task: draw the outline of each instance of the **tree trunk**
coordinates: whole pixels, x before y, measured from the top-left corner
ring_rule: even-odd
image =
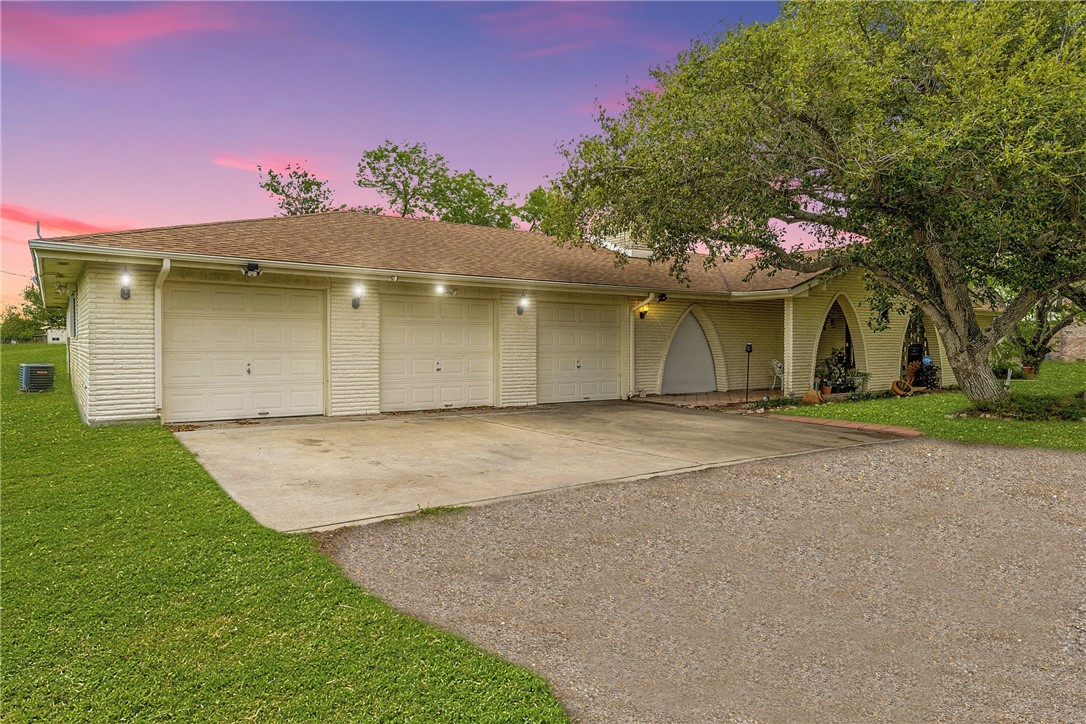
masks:
[[[951,360],[954,373],[963,392],[972,401],[983,401],[994,403],[1004,400],[1007,396],[1007,391],[1002,382],[996,377],[988,363],[986,354],[982,359],[976,359],[966,354],[961,354],[956,356]]]

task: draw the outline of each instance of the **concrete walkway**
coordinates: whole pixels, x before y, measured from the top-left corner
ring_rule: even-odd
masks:
[[[661,395],[653,395],[631,398],[632,401],[683,407],[715,407],[742,404],[746,401],[754,402],[760,400],[765,396],[772,398],[780,397],[783,393],[778,389],[771,390],[765,389],[753,389],[748,392],[741,390],[733,390],[722,392],[713,392]]]
[[[304,419],[292,424],[283,420],[270,424],[220,425],[175,433],[226,491],[262,524],[280,531],[312,530],[373,521],[434,506],[472,505],[554,489],[701,469],[742,461],[871,443],[885,438],[862,431],[820,427],[756,417],[624,402],[570,404],[523,410],[441,415],[406,415],[367,420]]]

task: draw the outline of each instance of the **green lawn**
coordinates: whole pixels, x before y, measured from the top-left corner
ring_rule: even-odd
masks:
[[[933,437],[970,442],[1059,448],[1086,451],[1086,423],[1057,421],[1045,422],[1024,422],[994,419],[946,417],[969,407],[966,398],[961,393],[938,393],[905,398],[891,398],[860,402],[846,402],[777,410],[784,414],[859,421],[915,428]],[[1012,381],[1012,391],[1014,395],[1070,394],[1086,390],[1086,362],[1073,363],[1045,362],[1037,380]]]
[[[92,428],[82,426],[72,399],[61,345],[4,347],[2,355],[2,620],[0,624],[3,720],[354,721],[566,721],[544,681],[459,639],[401,615],[348,581],[304,536],[279,534],[259,526],[227,496],[164,428],[154,424]],[[40,394],[17,393],[17,365],[29,361],[57,364],[57,390]]]

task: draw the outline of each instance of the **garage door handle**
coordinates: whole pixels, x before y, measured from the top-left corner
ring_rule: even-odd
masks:
[[[576,368],[579,369],[581,368],[581,362],[582,361],[578,360],[576,362]]]
[[[247,367],[246,373],[247,375],[251,375],[251,362]]]

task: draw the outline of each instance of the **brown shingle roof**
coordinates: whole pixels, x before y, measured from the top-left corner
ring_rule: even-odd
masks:
[[[749,281],[742,281],[751,264],[747,261],[724,262],[705,270],[704,257],[694,256],[688,266],[689,284],[680,283],[668,275],[666,266],[632,258],[625,266],[615,267],[615,254],[609,250],[557,246],[553,238],[538,233],[341,211],[316,214],[110,232],[48,239],[83,246],[147,251],[165,254],[188,254],[251,260],[317,264],[400,272],[412,272],[675,291],[685,290],[716,293],[789,289],[817,275],[780,272],[771,277],[762,271]]]

